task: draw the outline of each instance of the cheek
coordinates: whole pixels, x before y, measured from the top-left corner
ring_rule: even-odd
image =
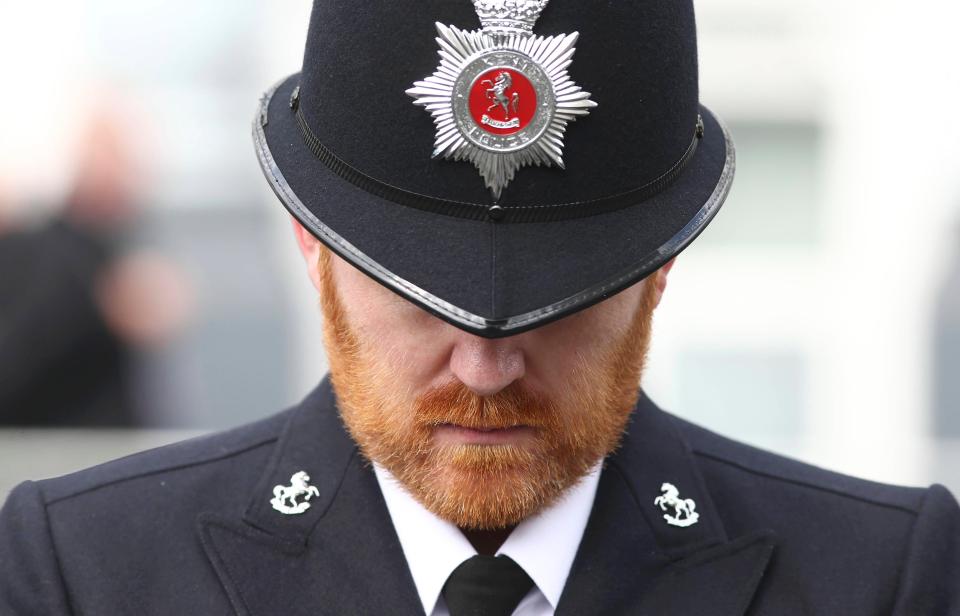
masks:
[[[599,366],[612,349],[618,344],[627,333],[640,304],[642,284],[636,286],[592,307],[531,332],[529,371],[548,388],[553,390],[562,389],[571,384],[568,378],[575,370]]]
[[[347,272],[338,281],[341,301],[348,321],[370,357],[380,364],[385,374],[394,378],[394,389],[422,390],[445,364],[450,352],[448,336],[444,335],[444,323],[438,319],[358,272]],[[406,385],[402,389],[396,385]]]

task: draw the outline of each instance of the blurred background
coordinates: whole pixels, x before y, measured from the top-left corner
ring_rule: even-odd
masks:
[[[0,24],[0,117],[5,120],[0,143],[0,498],[18,481],[67,472],[133,451],[263,417],[298,401],[325,373],[319,314],[283,210],[269,191],[256,162],[248,130],[259,96],[275,81],[299,69],[310,2],[60,0],[46,3],[5,3]],[[714,223],[678,261],[658,316],[645,388],[663,407],[724,434],[826,467],[882,481],[922,485],[937,481],[960,493],[960,132],[953,108],[960,95],[959,4],[924,0],[914,4],[815,0],[705,0],[698,2],[702,100],[727,121],[738,146],[738,174],[731,197]]]

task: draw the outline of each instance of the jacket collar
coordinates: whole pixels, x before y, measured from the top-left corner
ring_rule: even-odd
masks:
[[[748,608],[768,564],[775,544],[773,532],[761,530],[730,540],[694,458],[673,417],[662,411],[642,391],[619,449],[607,459],[591,516],[557,611],[557,615],[593,613],[599,605],[604,613],[742,615]],[[678,488],[680,498],[694,501],[698,521],[686,528],[669,524],[664,516],[676,513],[671,507],[664,512],[655,502],[665,482]]]
[[[363,461],[340,421],[331,384],[328,377],[293,412],[244,511],[231,515],[204,513],[199,516],[197,529],[204,549],[237,614],[255,616],[283,613],[287,615],[396,614],[422,614],[423,610],[371,467]],[[286,515],[274,510],[270,503],[275,486],[289,486],[293,473],[306,470],[319,494],[310,500],[310,507],[299,515]]]
[[[245,510],[232,515],[205,513],[198,518],[198,532],[205,551],[238,614],[260,615],[282,612],[289,614],[395,613],[420,614],[424,612],[372,468],[363,460],[341,423],[328,377],[292,414]],[[773,533],[761,531],[730,541],[690,451],[671,416],[661,411],[642,392],[620,447],[605,463],[593,509],[556,614],[592,613],[709,613],[717,616],[740,615],[747,609],[773,551]],[[290,485],[291,474],[305,469],[319,492],[302,515],[283,515],[272,508],[273,487]],[[665,481],[677,487],[681,498],[695,501],[698,522],[685,528],[666,524],[663,511],[653,503]]]
[[[294,545],[305,546],[308,537],[332,504],[346,473],[347,468],[358,454],[355,446],[344,430],[337,411],[336,400],[330,380],[328,376],[300,404],[285,427],[271,458],[251,496],[243,518],[250,525]],[[274,486],[285,486],[291,483],[292,474],[305,470],[310,476],[310,484],[318,489],[319,495],[310,501],[310,508],[301,515],[285,515],[276,511],[271,504]]]

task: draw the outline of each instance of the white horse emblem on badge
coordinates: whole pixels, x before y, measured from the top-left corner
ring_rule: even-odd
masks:
[[[273,490],[274,497],[270,501],[274,509],[281,513],[291,515],[300,514],[306,511],[310,506],[309,501],[311,497],[319,497],[319,490],[314,486],[309,485],[310,477],[305,471],[299,471],[290,478],[291,486],[276,485]],[[301,496],[303,500],[298,500]]]
[[[674,526],[683,527],[688,527],[698,522],[699,515],[696,511],[696,505],[693,499],[684,499],[680,498],[678,489],[671,483],[663,483],[661,487],[662,494],[655,499],[654,505],[659,506],[662,511],[673,510],[673,514],[668,513],[663,516],[667,523]]]

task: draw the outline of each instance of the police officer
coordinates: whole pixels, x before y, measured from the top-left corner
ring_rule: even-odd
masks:
[[[588,3],[564,0],[435,0],[353,3],[316,1],[302,69],[266,94],[254,124],[254,144],[267,179],[290,214],[309,277],[320,293],[331,374],[298,406],[251,425],[116,461],[66,477],[18,486],[0,515],[0,612],[15,614],[657,614],[960,614],[960,508],[945,488],[903,489],[841,476],[736,443],[666,414],[638,389],[654,311],[664,293],[672,261],[715,216],[733,180],[734,150],[726,129],[698,99],[694,15],[690,0]]]

